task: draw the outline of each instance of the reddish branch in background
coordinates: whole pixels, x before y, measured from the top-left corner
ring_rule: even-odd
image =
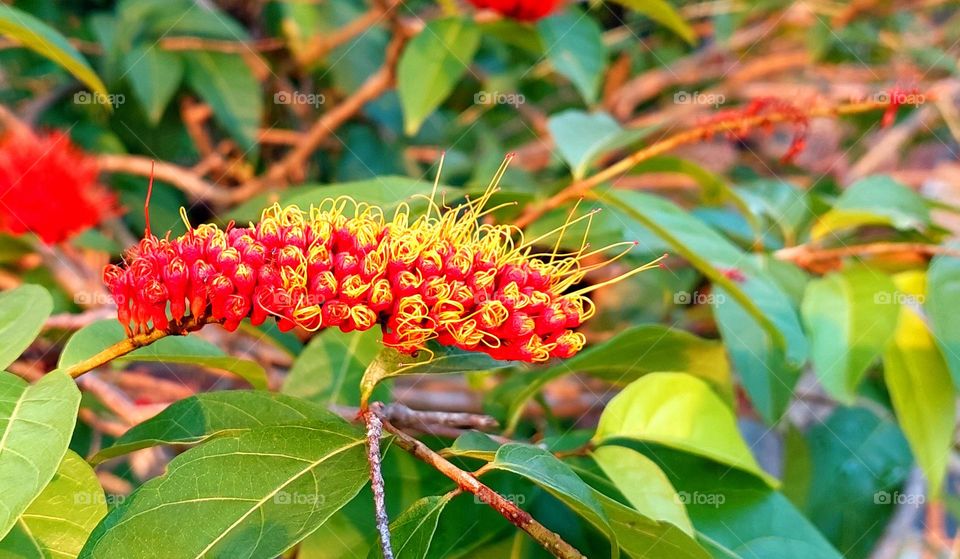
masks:
[[[742,140],[755,126],[746,124],[756,117],[761,117],[760,129],[772,133],[773,121],[763,122],[761,118],[765,115],[777,115],[777,121],[793,125],[793,135],[790,145],[781,159],[784,163],[791,162],[806,146],[806,136],[809,124],[809,115],[805,110],[783,99],[771,97],[764,97],[751,100],[746,106],[719,111],[703,122],[709,131],[707,137],[713,134],[712,130],[723,125],[742,123],[739,127],[735,126],[726,128],[724,132],[727,137],[733,140]]]
[[[555,8],[559,5],[560,0],[468,0],[476,7],[482,9],[488,9],[498,13],[506,17],[522,21],[533,22],[543,18],[553,12]]]
[[[13,234],[36,233],[47,245],[62,241],[97,224],[116,211],[115,197],[97,182],[98,169],[95,160],[73,145],[65,133],[37,134],[25,128],[11,128],[0,141],[0,231]]]
[[[587,273],[619,258],[635,243],[617,243],[623,250],[607,261],[590,265],[583,263],[601,251],[588,251],[585,242],[576,253],[558,254],[559,239],[551,252],[534,255],[533,248],[540,238],[524,242],[511,226],[480,224],[480,218],[491,211],[483,207],[495,191],[496,179],[484,196],[451,209],[438,207],[431,197],[426,215],[414,219],[405,205],[388,221],[381,208],[343,198],[325,200],[306,212],[294,206],[268,208],[258,223],[245,227],[202,225],[173,240],[149,235],[127,253],[126,266],[107,266],[103,276],[118,305],[118,316],[130,335],[162,331],[182,331],[187,323],[219,322],[232,331],[247,316],[255,325],[275,316],[282,331],[298,326],[311,331],[334,326],[346,332],[382,326],[384,344],[406,354],[422,350],[428,341],[486,353],[498,359],[538,362],[573,356],[584,346],[584,336],[573,330],[593,314],[593,304],[583,295],[605,283],[571,291]],[[593,218],[591,213],[562,225],[559,235],[573,222]],[[647,268],[643,266],[611,281],[616,281]]]

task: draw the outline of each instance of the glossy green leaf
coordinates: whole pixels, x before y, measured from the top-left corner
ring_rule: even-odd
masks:
[[[857,386],[870,364],[880,357],[896,326],[899,306],[893,281],[883,272],[866,268],[848,268],[841,272],[830,274],[808,284],[802,307],[802,315],[811,341],[811,357],[816,375],[828,393],[847,404],[853,401]]]
[[[483,353],[467,351],[452,347],[448,347],[432,344],[427,349],[419,352],[415,355],[406,355],[388,347],[382,348],[375,359],[367,366],[360,383],[361,402],[366,401],[378,384],[384,380],[395,376],[421,374],[445,374],[492,370],[511,366],[512,362],[498,361]]]
[[[923,229],[930,225],[930,215],[928,205],[921,196],[906,186],[887,176],[877,175],[858,180],[844,191],[834,204],[830,211],[820,217],[811,230],[811,235],[815,240],[845,229],[869,225],[885,225],[899,229]]]
[[[807,342],[796,311],[787,295],[770,279],[756,260],[706,225],[663,198],[641,193],[612,190],[599,197],[619,212],[647,227],[670,246],[671,251],[683,257],[712,282],[717,295],[713,299],[717,322],[731,357],[756,408],[768,422],[774,422],[781,416],[790,398],[792,388],[807,357]],[[733,270],[743,277],[742,281],[732,280],[726,272]]]
[[[926,475],[930,496],[939,496],[952,447],[955,421],[955,390],[945,361],[924,320],[909,303],[900,305],[899,320],[894,334],[883,355],[884,377],[897,418],[920,467]],[[900,292],[918,298],[923,296],[922,286],[924,282],[924,272],[905,272],[894,277]]]
[[[648,518],[673,524],[688,534],[693,534],[693,528],[680,498],[666,476],[654,462],[632,449],[620,446],[608,445],[596,449],[590,454],[604,473],[624,496],[632,507]]]
[[[955,386],[960,387],[960,313],[956,312],[960,305],[960,259],[948,256],[937,256],[931,262],[927,275],[927,296],[923,306],[929,318],[931,330],[948,366]]]
[[[717,205],[728,202],[734,206],[748,222],[755,236],[759,237],[762,233],[761,226],[755,215],[750,209],[747,201],[740,192],[734,189],[720,176],[711,172],[692,161],[677,157],[665,156],[650,158],[631,169],[631,174],[656,173],[677,173],[689,176],[700,186],[704,203],[710,205]]]
[[[536,24],[547,58],[556,71],[570,80],[588,104],[594,104],[597,100],[600,83],[606,66],[607,51],[603,41],[601,28],[593,18],[587,16],[578,9],[572,8],[564,12],[541,20]]]
[[[646,16],[669,29],[681,37],[692,46],[696,43],[696,34],[692,28],[669,3],[664,0],[613,0],[618,3]]]
[[[548,452],[537,447],[518,443],[508,443],[498,449],[494,461],[489,463],[490,467],[515,474],[525,478],[543,488],[607,536],[611,543],[611,551],[614,558],[619,557],[619,547],[616,536],[602,507],[591,488],[585,483],[565,464]]]
[[[301,422],[305,420],[334,419],[333,414],[320,406],[297,398],[260,391],[231,390],[197,394],[174,403],[155,416],[136,425],[121,436],[110,446],[97,453],[91,461],[96,464],[108,459],[152,446],[173,444],[186,445],[196,444],[214,436],[230,434],[263,426]]]
[[[671,523],[654,521],[625,505],[594,491],[594,495],[600,503],[622,550],[629,556],[638,559],[708,559],[711,555],[685,532]]]
[[[594,439],[599,444],[616,443],[618,438],[658,444],[699,455],[755,475],[772,485],[776,485],[778,481],[761,469],[738,431],[733,413],[706,383],[692,376],[681,373],[651,373],[632,383],[610,401],[601,416]]]
[[[196,336],[167,336],[150,345],[133,351],[117,361],[124,362],[135,361],[177,363],[220,369],[234,373],[248,382],[254,388],[265,389],[267,385],[266,373],[262,366],[253,361],[236,358],[225,353],[218,347]],[[115,320],[108,319],[90,324],[77,331],[67,342],[61,354],[58,366],[64,368],[81,361],[125,338],[122,326]]]
[[[244,153],[256,153],[258,146],[258,132],[263,114],[263,107],[260,86],[250,69],[240,55],[208,51],[191,51],[183,54],[186,65],[186,82],[206,102],[211,106],[215,118],[239,144]]]
[[[405,48],[397,67],[397,90],[403,110],[405,131],[407,135],[415,135],[426,119],[452,92],[471,64],[480,42],[480,29],[468,18],[444,18],[430,21],[421,32],[416,35]]]
[[[704,379],[729,402],[733,402],[733,390],[729,365],[723,345],[717,342],[703,339],[678,329],[655,325],[643,325],[626,329],[605,342],[589,347],[575,356],[548,369],[516,374],[498,386],[488,399],[493,405],[508,404],[502,414],[506,419],[506,431],[514,430],[528,402],[550,381],[574,373],[586,374],[619,385],[625,385],[648,373],[664,370],[686,372]]]
[[[237,435],[217,438],[184,453],[171,461],[165,475],[147,482],[107,515],[94,532],[79,556],[85,558],[128,557],[177,559],[203,557],[270,557],[278,555],[305,537],[354,497],[368,479],[363,432],[341,421],[262,427]]]
[[[751,213],[759,217],[765,217],[769,222],[770,226],[779,229],[786,245],[794,245],[801,231],[813,216],[809,193],[799,189],[784,180],[773,180],[755,180],[738,187],[736,190],[742,199],[747,203]]]
[[[282,392],[325,405],[335,404],[348,405],[356,405],[359,401],[359,383],[367,365],[375,359],[382,346],[379,341],[381,335],[378,330],[344,333],[336,329],[327,329],[314,337],[295,361],[283,384]]]
[[[53,307],[53,302],[48,292],[40,286],[28,284],[0,293],[0,369],[5,368],[19,357],[23,351],[27,349],[40,332]]]
[[[443,496],[431,496],[420,499],[390,523],[391,542],[394,555],[397,559],[426,559],[429,555],[434,534],[442,512],[453,496],[448,494]],[[374,545],[368,557],[371,559],[382,558],[383,554],[379,545]]]
[[[72,451],[67,451],[56,473],[52,479],[21,515],[14,527],[0,543],[0,557],[31,559],[46,559],[56,557],[76,557],[94,528],[107,511],[106,499],[95,472],[83,459]]]
[[[0,538],[4,537],[15,524],[20,516],[53,478],[66,452],[75,425],[80,399],[80,393],[73,379],[64,373],[55,371],[46,375],[34,384],[28,384],[21,378],[6,372],[0,372],[0,496]]]
[[[821,559],[840,559],[840,555],[806,518],[784,496],[753,477],[724,465],[704,460],[691,455],[660,448],[649,454],[670,479],[684,503],[702,544],[711,551],[714,557],[729,559],[786,558]]]
[[[836,547],[847,558],[867,558],[897,505],[920,504],[922,496],[904,494],[902,487],[911,470],[912,458],[907,441],[894,422],[864,408],[837,408],[825,422],[813,425],[806,435],[811,461],[810,479],[817,481],[809,485],[802,507],[807,516]],[[793,462],[794,454],[786,458]]]
[[[123,54],[123,61],[127,80],[152,125],[159,123],[165,109],[180,85],[184,71],[184,64],[179,56],[152,45],[141,45]]]
[[[623,147],[638,141],[655,131],[654,127],[624,130],[609,114],[603,112],[589,113],[579,110],[571,109],[550,116],[547,122],[547,127],[559,153],[570,167],[575,179],[583,178],[597,159],[606,153]]]
[[[0,34],[11,38],[25,47],[54,62],[65,69],[101,97],[107,97],[106,87],[81,54],[57,31],[30,14],[5,4],[0,4]]]

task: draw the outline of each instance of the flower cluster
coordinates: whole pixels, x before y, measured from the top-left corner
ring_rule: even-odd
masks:
[[[540,257],[531,254],[531,243],[518,242],[516,227],[481,224],[484,204],[493,192],[492,188],[481,198],[444,211],[430,200],[430,211],[415,219],[405,204],[388,220],[380,208],[343,199],[328,199],[306,212],[295,206],[267,208],[258,222],[245,227],[202,225],[173,240],[148,235],[127,254],[125,266],[109,265],[103,276],[119,306],[119,318],[131,335],[153,329],[178,330],[191,321],[193,325],[217,321],[231,331],[247,316],[255,326],[272,316],[283,331],[297,326],[312,331],[331,326],[348,332],[382,326],[384,344],[410,354],[434,340],[443,345],[484,352],[497,359],[542,362],[552,357],[570,357],[584,347],[584,335],[573,330],[593,314],[593,307],[583,292],[566,292],[590,270],[607,262],[587,266],[582,263],[598,252],[586,253],[584,245],[575,255]]]
[[[480,9],[489,9],[507,17],[521,21],[534,22],[550,14],[559,5],[559,0],[470,0],[471,4]]]
[[[97,181],[97,162],[74,146],[65,134],[57,132],[41,135],[26,129],[10,129],[0,141],[0,231],[13,234],[34,233],[44,242],[50,244],[58,242],[95,225],[115,210],[115,199]]]

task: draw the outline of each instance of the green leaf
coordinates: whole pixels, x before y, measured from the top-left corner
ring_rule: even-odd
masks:
[[[215,117],[246,153],[255,152],[258,146],[258,131],[263,115],[263,110],[260,86],[253,74],[240,55],[205,51],[190,51],[183,54],[186,65],[186,82],[206,102],[211,106]]]
[[[279,192],[269,192],[254,197],[226,214],[224,220],[234,220],[240,223],[258,221],[263,209],[275,202],[284,205],[296,205],[307,209],[326,198],[334,198],[349,196],[359,202],[363,202],[381,207],[388,216],[402,204],[409,204],[412,209],[426,208],[426,201],[414,197],[431,194],[433,183],[400,176],[380,176],[373,179],[319,186],[315,185],[305,185],[292,188]],[[437,193],[445,192],[449,193],[450,187],[439,185]]]
[[[788,297],[767,275],[757,261],[708,226],[667,200],[642,193],[611,190],[599,198],[652,231],[712,282],[717,292],[714,302],[716,318],[725,342],[752,401],[766,421],[772,422],[779,418],[788,402],[800,368],[806,360],[808,348],[799,318]],[[726,275],[726,270],[736,270],[744,281],[735,281]]]
[[[931,329],[946,361],[955,387],[960,387],[960,313],[955,312],[960,304],[960,259],[948,256],[937,256],[931,262],[927,275],[927,295],[924,308],[929,317]]]
[[[480,42],[480,29],[471,20],[464,18],[445,18],[431,21],[407,45],[399,61],[397,71],[397,90],[403,110],[405,134],[412,136],[417,133],[425,120],[451,93],[469,68]]]
[[[140,348],[122,357],[114,362],[154,362],[179,363],[229,371],[244,379],[254,388],[265,389],[267,385],[266,373],[262,366],[253,361],[236,358],[225,353],[218,347],[200,338],[193,336],[167,336],[148,346]],[[65,368],[92,356],[126,337],[122,327],[117,321],[108,319],[90,324],[77,331],[67,342],[60,356],[58,367]]]
[[[947,366],[923,318],[908,304],[902,304],[896,331],[883,356],[884,377],[897,418],[919,465],[926,477],[931,498],[937,498],[940,494],[952,446],[955,417],[955,392]],[[899,273],[895,280],[901,292],[918,297],[923,297],[922,288],[918,290],[915,285],[923,286],[923,271]]]
[[[336,329],[326,329],[312,339],[295,361],[283,384],[282,392],[322,404],[356,405],[359,401],[359,386],[360,380],[368,364],[374,360],[382,347],[379,342],[380,334],[378,330],[344,333]]]
[[[912,458],[908,444],[896,424],[865,408],[837,408],[825,422],[812,426],[806,436],[812,461],[811,478],[817,482],[810,484],[803,508],[807,516],[840,551],[845,558],[868,557],[876,541],[883,532],[896,504],[891,496],[898,493],[910,473]]]
[[[666,476],[654,462],[632,449],[624,447],[611,445],[597,448],[591,454],[604,473],[622,493],[632,507],[645,516],[654,520],[667,522],[676,526],[688,534],[693,534],[693,528],[680,498]]]
[[[495,388],[487,400],[495,406],[504,401],[508,405],[502,414],[506,419],[506,432],[514,431],[528,401],[551,381],[566,375],[576,373],[587,374],[618,385],[625,385],[648,373],[665,370],[690,373],[706,380],[729,402],[733,402],[733,390],[729,365],[722,343],[700,338],[684,331],[657,325],[642,325],[626,329],[607,341],[590,347],[573,357],[545,370],[536,370],[515,375]]]
[[[459,435],[452,445],[440,452],[447,457],[453,456],[474,458],[486,461],[490,461],[494,459],[495,454],[501,445],[487,434],[477,431],[471,430]]]
[[[646,16],[674,32],[686,41],[689,45],[696,45],[696,34],[692,28],[677,12],[670,4],[663,0],[613,0],[616,2]]]
[[[333,414],[320,406],[297,398],[260,391],[231,390],[202,393],[177,401],[155,416],[136,425],[126,432],[111,445],[97,453],[90,461],[94,464],[147,447],[172,444],[192,445],[218,435],[231,434],[263,426],[301,422],[308,419],[318,420],[334,418]]]
[[[271,557],[280,554],[312,532],[356,495],[368,478],[363,431],[340,421],[261,427],[238,435],[217,438],[184,453],[172,460],[164,476],[148,481],[108,514],[95,530],[79,556],[83,558],[116,557],[163,557],[169,559],[203,557]]]
[[[793,505],[780,493],[771,489],[755,478],[723,465],[666,449],[658,449],[648,456],[655,461],[677,489],[702,543],[718,558],[743,559],[773,558],[840,559],[840,555]]]
[[[778,347],[786,347],[786,336],[766,314],[735,282],[727,277],[717,266],[736,267],[749,265],[743,252],[712,229],[694,218],[674,204],[660,197],[634,192],[611,191],[600,196],[601,200],[609,204],[628,217],[641,223],[667,242],[673,250],[685,258],[715,284],[723,288],[767,333]],[[749,276],[750,270],[742,269],[743,274]]]
[[[811,230],[811,237],[816,240],[845,229],[869,225],[886,225],[902,230],[927,228],[930,224],[930,211],[924,199],[917,193],[888,176],[878,175],[859,180],[846,189],[833,205],[832,209],[820,217]]]
[[[429,555],[430,549],[440,516],[446,506],[450,501],[453,495],[449,493],[443,496],[431,496],[422,498],[413,504],[390,524],[391,539],[394,555],[398,559],[426,559]],[[368,557],[374,559],[384,557],[380,546],[374,544]]]
[[[474,371],[487,371],[511,366],[511,362],[499,361],[481,352],[471,352],[452,347],[448,347],[432,344],[426,350],[420,351],[414,356],[403,354],[392,348],[384,347],[366,369],[360,383],[361,402],[366,402],[377,385],[385,379],[401,375],[426,374],[439,374],[460,373]]]
[[[57,31],[28,13],[0,3],[0,34],[9,37],[62,67],[100,96],[107,97],[107,91],[105,86],[80,53]]]
[[[801,230],[813,216],[809,193],[785,181],[779,180],[755,180],[741,186],[736,189],[741,198],[745,200],[750,208],[750,213],[759,216],[768,218],[769,226],[779,229],[786,245],[791,246],[795,244]]]
[[[708,559],[711,555],[681,529],[669,523],[653,521],[634,510],[594,490],[594,495],[600,502],[621,547],[628,555],[637,559]]]
[[[734,414],[704,382],[690,375],[679,373],[651,373],[632,383],[610,401],[601,416],[594,439],[599,444],[616,443],[618,438],[659,444],[705,457],[755,475],[773,486],[779,482],[760,468],[737,429]]]
[[[75,424],[81,395],[73,379],[63,373],[55,371],[46,375],[34,384],[30,385],[20,378],[7,372],[0,372],[0,492],[3,496],[0,506],[0,539],[7,534],[27,507],[53,478],[66,452]]]
[[[614,558],[619,557],[619,548],[617,538],[601,505],[592,489],[585,483],[565,464],[548,452],[537,447],[518,443],[508,443],[498,449],[494,461],[488,464],[492,468],[509,472],[525,478],[543,488],[607,536],[611,543],[611,553]]]
[[[570,9],[563,13],[542,19],[536,25],[548,59],[556,71],[570,80],[588,104],[597,102],[599,87],[606,64],[607,52],[603,42],[601,28],[595,20],[578,9]]]
[[[606,153],[626,146],[640,140],[654,131],[657,127],[651,127],[625,130],[608,114],[604,112],[589,113],[575,109],[571,109],[550,116],[546,124],[560,154],[570,167],[575,179],[583,178],[597,158]]]
[[[898,313],[898,304],[893,281],[883,272],[863,267],[855,267],[812,281],[808,284],[802,307],[802,314],[811,344],[811,357],[816,375],[828,393],[849,405],[853,400],[859,383],[870,364],[880,357],[896,326]]]
[[[787,355],[753,319],[742,306],[738,305],[725,289],[717,288],[714,306],[714,317],[727,349],[743,384],[755,409],[767,423],[775,423],[784,413],[793,395],[792,390],[800,376],[800,367],[796,361],[789,360]],[[739,286],[759,308],[765,309],[770,319],[793,340],[792,346],[806,352],[806,340],[796,312],[787,296],[769,280],[757,281],[751,278]]]
[[[724,178],[711,172],[692,161],[670,156],[661,156],[646,160],[633,168],[630,174],[657,173],[678,173],[686,175],[694,179],[701,188],[704,203],[710,205],[719,205],[725,202],[731,203],[743,216],[751,227],[755,237],[759,238],[763,233],[761,225],[750,208],[746,198],[728,184]]]
[[[53,310],[53,300],[44,288],[37,285],[26,284],[10,290],[0,293],[0,369],[5,368],[16,360],[30,345],[41,331],[44,323]]]
[[[94,528],[107,511],[105,495],[93,470],[83,459],[72,451],[68,451],[52,479],[21,515],[15,526],[0,543],[0,556],[28,559],[44,559],[54,557],[76,557]]]
[[[180,84],[184,73],[184,64],[179,56],[152,45],[141,45],[124,54],[123,61],[126,75],[134,93],[144,109],[149,121],[155,126],[159,123],[164,111]]]

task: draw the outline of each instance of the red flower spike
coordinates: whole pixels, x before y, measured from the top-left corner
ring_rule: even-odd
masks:
[[[489,9],[507,17],[521,21],[532,22],[536,21],[550,14],[559,5],[559,0],[468,0],[476,7],[482,9]]]
[[[46,244],[61,242],[100,223],[103,219],[116,212],[116,200],[97,180],[98,169],[95,160],[75,147],[64,133],[37,134],[25,129],[15,129],[7,132],[0,142],[0,231],[12,234],[34,233]]]
[[[312,331],[327,327],[364,331],[381,324],[383,343],[407,354],[422,350],[430,340],[467,350],[483,352],[500,359],[540,362],[556,357],[570,357],[583,347],[583,335],[572,331],[594,313],[586,292],[653,266],[645,266],[613,280],[571,293],[567,289],[582,281],[588,267],[581,263],[586,247],[573,256],[552,255],[547,261],[530,256],[529,244],[511,239],[515,231],[507,226],[480,226],[477,219],[494,190],[492,186],[481,198],[444,212],[434,202],[428,215],[411,220],[405,207],[389,222],[379,208],[352,203],[346,199],[328,200],[306,213],[295,207],[266,209],[257,225],[223,230],[204,224],[173,240],[149,235],[127,253],[125,267],[108,266],[103,279],[119,303],[118,317],[130,333],[159,329],[178,331],[185,325],[214,321],[233,331],[247,316],[255,326],[274,316],[281,332],[297,327]]]

